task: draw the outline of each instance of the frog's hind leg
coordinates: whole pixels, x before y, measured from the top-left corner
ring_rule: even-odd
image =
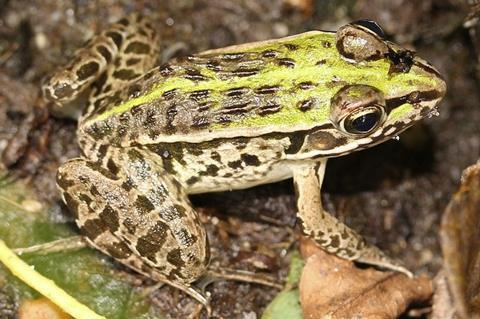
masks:
[[[308,236],[315,240],[318,245],[328,252],[345,259],[378,266],[407,274],[408,276],[412,276],[411,272],[397,262],[387,257],[381,250],[374,246],[367,244],[363,237],[328,213],[323,210],[321,201],[320,190],[326,165],[326,159],[324,161],[317,163],[306,164],[294,167],[293,172],[295,187],[297,195],[298,216],[301,221],[302,230]]]
[[[137,149],[123,149],[121,150],[110,150],[108,156],[112,156],[105,166],[98,163],[79,158],[68,161],[59,168],[57,182],[67,206],[75,215],[76,222],[90,244],[131,268],[155,280],[164,282],[185,291],[203,304],[207,304],[207,299],[189,284],[194,281],[206,272],[209,259],[209,252],[206,233],[183,188],[170,174],[163,170],[161,161],[150,153]]]
[[[159,46],[159,39],[148,18],[136,14],[132,14],[122,19],[88,41],[85,46],[77,51],[69,64],[60,68],[43,82],[43,96],[54,103],[57,110],[73,106],[81,110],[86,109],[85,115],[102,111],[101,109],[115,102],[119,97],[120,89],[153,67],[157,59]],[[89,95],[87,109],[79,103],[72,103],[83,97],[85,92]]]

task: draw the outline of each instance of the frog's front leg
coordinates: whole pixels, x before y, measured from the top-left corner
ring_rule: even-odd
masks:
[[[206,233],[183,188],[175,179],[162,168],[162,163],[151,153],[135,148],[118,150],[110,148],[109,152],[104,159],[105,165],[79,158],[68,161],[59,168],[57,182],[68,208],[74,213],[77,224],[90,244],[124,264],[155,280],[165,282],[186,292],[205,305],[207,300],[189,284],[205,273],[209,260],[209,250]]]
[[[324,211],[322,207],[320,191],[326,165],[326,160],[318,162],[304,164],[294,167],[293,174],[297,198],[298,216],[301,222],[302,229],[305,234],[313,239],[326,251],[344,259],[355,261],[378,266],[402,272],[411,276],[411,272],[394,261],[385,256],[383,252],[376,247],[366,243],[363,237],[328,213]]]

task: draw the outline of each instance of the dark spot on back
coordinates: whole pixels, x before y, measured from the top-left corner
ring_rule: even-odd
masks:
[[[244,53],[226,53],[221,56],[222,59],[226,61],[237,61],[242,59],[245,55]]]
[[[303,90],[306,90],[311,89],[315,87],[315,84],[313,82],[307,81],[306,82],[302,82],[298,84],[298,87]]]
[[[107,167],[112,174],[116,176],[117,176],[119,172],[119,168],[111,158],[109,158],[107,162]]]
[[[138,76],[132,69],[121,69],[114,71],[113,76],[116,78],[123,80],[130,80]]]
[[[77,75],[79,80],[82,81],[92,76],[99,70],[99,66],[97,62],[93,62],[93,61],[82,65],[76,72],[76,76]]]
[[[210,93],[210,90],[206,89],[202,90],[192,91],[189,96],[189,98],[195,101],[199,101],[200,100],[208,97]]]
[[[249,88],[243,87],[239,87],[237,88],[233,88],[226,91],[225,92],[226,96],[231,97],[240,97],[240,96],[245,94],[249,92]]]
[[[281,88],[280,86],[263,86],[256,89],[255,88],[255,93],[260,94],[274,94],[278,92]]]
[[[322,46],[325,48],[329,48],[333,45],[328,41],[322,41]]]
[[[299,46],[295,44],[288,43],[284,45],[288,50],[293,51],[297,50],[299,47]]]
[[[137,41],[135,41],[128,44],[125,50],[125,54],[126,53],[147,54],[150,53],[150,45]]]
[[[230,73],[234,76],[242,77],[246,77],[254,75],[258,73],[259,71],[259,69],[254,68],[250,69],[242,67],[241,67],[236,70],[235,70]]]
[[[217,72],[221,70],[221,67],[218,61],[212,60],[210,60],[205,64],[207,68],[213,71]]]
[[[127,18],[123,18],[116,23],[118,23],[122,25],[127,26],[129,25],[129,20]]]
[[[315,101],[311,99],[306,99],[308,100],[305,100],[298,102],[297,107],[303,112],[307,111],[313,108],[315,104]]]
[[[274,58],[278,56],[279,52],[278,52],[274,50],[266,50],[262,52],[262,56],[265,58]]]
[[[122,35],[116,32],[112,31],[106,33],[106,36],[111,38],[117,47],[118,48],[120,48],[122,44],[123,40],[123,39]]]
[[[280,58],[276,60],[276,61],[279,66],[284,66],[290,68],[294,68],[295,66],[295,61],[293,59],[289,58]]]
[[[141,60],[138,58],[131,58],[127,60],[126,59],[126,64],[127,66],[131,66],[136,64],[140,62]]]
[[[184,77],[192,81],[203,81],[208,79],[207,77],[202,74],[201,73],[199,70],[193,69],[187,69],[186,68]]]
[[[103,56],[107,63],[109,63],[111,60],[112,56],[110,52],[105,46],[101,45],[100,45],[96,47],[97,51]]]

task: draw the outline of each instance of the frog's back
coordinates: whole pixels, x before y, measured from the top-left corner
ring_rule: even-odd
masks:
[[[279,40],[242,45],[178,59],[152,70],[129,85],[97,103],[95,111],[84,118],[82,127],[83,131],[97,140],[105,135],[112,143],[126,145],[133,143],[149,144],[182,140],[195,141],[209,140],[220,137],[253,136],[274,131],[291,132],[316,126],[328,119],[330,94],[336,90],[333,84],[335,70],[330,70],[329,63],[337,63],[338,57],[335,47],[333,33],[315,31]],[[333,87],[325,92],[326,85]]]

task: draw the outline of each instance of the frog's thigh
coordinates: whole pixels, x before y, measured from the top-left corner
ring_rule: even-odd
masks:
[[[195,280],[205,272],[209,261],[206,233],[181,186],[161,168],[161,164],[149,157],[149,153],[134,149],[119,151],[115,157],[122,166],[118,166],[109,161],[106,167],[81,159],[73,159],[62,165],[58,172],[57,181],[69,209],[75,213],[78,226],[94,246],[134,269],[162,281],[187,284]]]
[[[320,191],[326,164],[326,160],[320,162],[303,165],[295,168],[293,174],[297,198],[298,216],[301,222],[303,232],[308,236],[312,238],[325,250],[342,258],[379,266],[403,272],[410,275],[410,272],[387,257],[375,246],[368,245],[360,235],[350,228],[325,211],[322,207]]]

